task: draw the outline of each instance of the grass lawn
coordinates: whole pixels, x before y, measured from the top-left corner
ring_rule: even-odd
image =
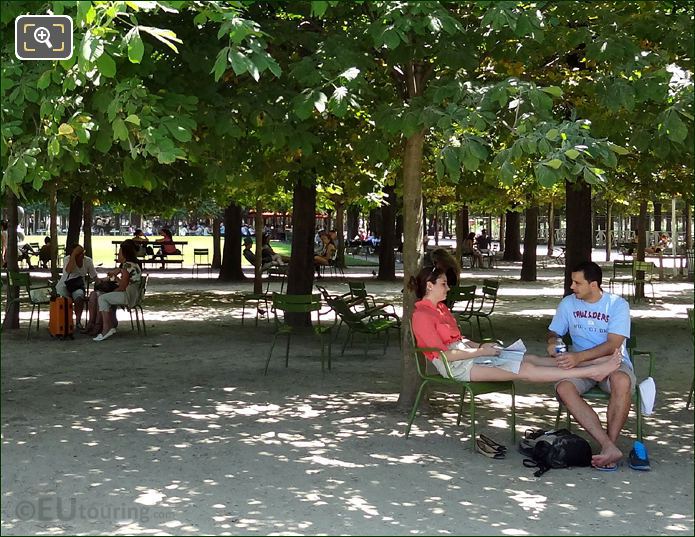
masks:
[[[130,237],[124,236],[97,236],[92,237],[93,258],[95,265],[101,264],[105,267],[115,267],[115,247],[113,241],[120,242]],[[185,241],[189,243],[183,247],[184,265],[189,267],[193,265],[193,248],[208,248],[211,256],[213,249],[213,236],[173,236],[174,241]],[[279,255],[291,256],[291,243],[274,241],[270,244]],[[363,257],[357,258],[350,256],[345,256],[348,266],[378,266],[378,262],[366,261]],[[43,246],[44,235],[28,235],[24,241],[28,243],[36,243]],[[59,246],[64,246],[66,235],[58,235]],[[251,265],[242,257],[242,266],[246,267]],[[220,247],[224,248],[224,237]],[[151,241],[159,237],[150,237]],[[240,251],[244,248],[240,245]]]

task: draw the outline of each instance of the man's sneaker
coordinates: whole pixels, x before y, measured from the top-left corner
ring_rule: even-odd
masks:
[[[640,471],[650,471],[651,468],[648,456],[647,450],[643,443],[639,441],[635,441],[632,449],[629,454],[629,464],[630,468]]]

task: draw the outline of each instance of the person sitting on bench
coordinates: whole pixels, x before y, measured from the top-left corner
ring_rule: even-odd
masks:
[[[164,258],[169,255],[181,255],[181,251],[177,249],[174,243],[173,238],[171,232],[168,228],[162,228],[161,232],[162,238],[153,241],[161,246],[160,252],[154,255],[152,259],[161,258],[163,262]],[[161,268],[164,268],[164,263],[163,263]]]

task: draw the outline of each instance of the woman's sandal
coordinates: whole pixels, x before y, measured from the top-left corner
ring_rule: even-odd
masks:
[[[502,453],[506,453],[507,449],[507,447],[503,445],[498,443],[492,439],[483,434],[479,435],[480,440],[484,442],[494,449]]]
[[[506,454],[493,448],[485,442],[478,438],[477,438],[475,443],[476,445],[476,450],[480,453],[490,458],[495,459],[504,459]]]

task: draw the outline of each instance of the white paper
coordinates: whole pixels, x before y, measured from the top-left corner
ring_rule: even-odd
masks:
[[[505,348],[500,352],[499,357],[503,359],[521,362],[527,350],[522,340],[518,339],[513,343]]]

